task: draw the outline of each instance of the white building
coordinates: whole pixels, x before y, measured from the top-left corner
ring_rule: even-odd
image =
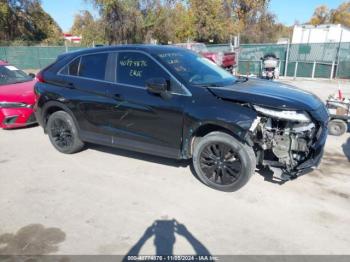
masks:
[[[318,43],[327,43],[331,42],[335,43],[344,42],[350,42],[350,28],[348,28],[339,24],[338,25],[332,24],[327,24],[325,25],[320,25],[316,26],[310,25],[298,25],[294,26],[292,42],[294,44]]]

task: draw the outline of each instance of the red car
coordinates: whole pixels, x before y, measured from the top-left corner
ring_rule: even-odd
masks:
[[[189,42],[191,43],[186,43],[174,44],[177,46],[192,50],[200,54],[218,65],[228,71],[232,72],[233,68],[237,66],[236,63],[236,53],[234,52],[217,52],[209,51],[204,43],[203,43]]]
[[[10,65],[7,63],[0,60],[0,128],[8,129],[21,127],[33,124],[36,120],[33,111],[33,106],[35,102],[34,85],[36,81],[33,75],[29,75],[15,67]]]

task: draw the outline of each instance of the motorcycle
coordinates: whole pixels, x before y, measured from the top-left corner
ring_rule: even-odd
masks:
[[[275,57],[277,56],[273,54],[268,54],[261,58],[261,64],[262,70],[261,68],[262,73],[262,77],[268,79],[268,80],[277,79],[279,78],[279,58]]]

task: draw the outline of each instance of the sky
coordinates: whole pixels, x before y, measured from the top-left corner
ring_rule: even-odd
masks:
[[[286,0],[271,0],[270,7],[269,9],[276,15],[277,15],[278,21],[287,25],[293,25],[296,20],[301,23],[306,22],[310,19],[314,12],[315,8],[321,5],[327,5],[330,9],[337,8],[341,4],[345,2],[345,0]]]
[[[326,4],[330,8],[336,8],[346,0],[275,0],[271,0],[270,6],[270,10],[277,15],[278,21],[288,25],[293,25],[296,20],[302,23],[308,21],[311,17],[315,8],[320,5]],[[48,12],[58,23],[65,32],[69,31],[70,27],[72,26],[75,14],[82,10],[89,10],[95,17],[99,15],[92,5],[83,0],[42,0],[44,10]]]
[[[95,16],[99,15],[92,5],[87,3],[83,0],[42,0],[43,9],[52,16],[62,29],[65,32],[69,31],[69,30],[73,24],[74,16],[76,14],[83,10],[87,10],[91,12]]]

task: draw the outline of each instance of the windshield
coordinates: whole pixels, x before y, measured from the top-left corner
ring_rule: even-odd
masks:
[[[158,52],[156,55],[161,61],[173,74],[181,79],[188,84],[196,85],[201,86],[226,86],[234,84],[238,79],[206,58],[189,51],[175,50],[170,51]]]
[[[24,72],[20,70],[13,66],[7,65],[3,66],[0,66],[0,85],[4,85],[11,84],[20,83],[30,81],[33,79],[30,77]]]

